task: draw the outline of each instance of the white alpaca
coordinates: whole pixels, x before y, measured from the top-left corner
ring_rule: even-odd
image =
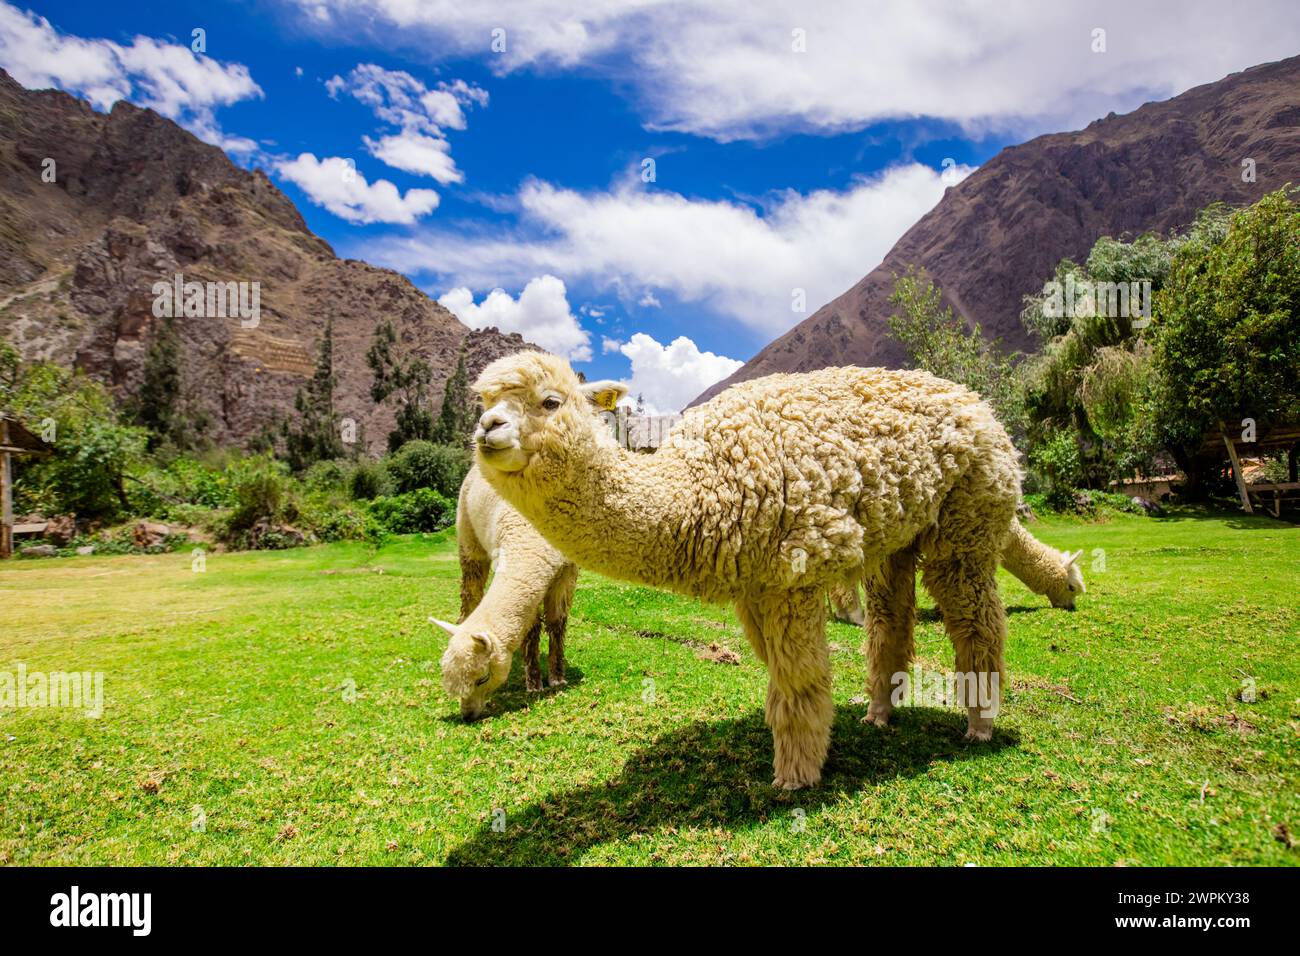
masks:
[[[565,361],[543,353],[521,353],[492,362],[474,383],[485,408],[475,436],[484,477],[568,558],[593,571],[710,600],[734,602],[751,647],[770,672],[765,714],[774,736],[776,786],[796,788],[818,783],[829,746],[833,711],[824,593],[829,584],[857,571],[866,583],[872,702],[866,720],[883,726],[894,708],[895,675],[906,673],[913,649],[915,567],[920,560],[923,582],[938,602],[957,657],[957,669],[992,695],[967,702],[969,739],[989,740],[1004,677],[1005,614],[996,588],[996,571],[1020,493],[1017,453],[991,410],[966,388],[919,371],[848,368],[756,379],[730,388],[686,417],[653,456],[623,450],[588,410],[589,399],[610,407],[627,390],[616,383],[582,384]]]
[[[1077,561],[1083,552],[1058,551],[1040,542],[1014,519],[1001,564],[1033,592],[1047,597],[1053,607],[1074,611],[1076,597],[1087,590]],[[866,619],[856,576],[851,575],[840,581],[834,582],[828,587],[827,595],[832,614],[839,622],[862,626]]]
[[[542,684],[539,661],[540,632],[544,624],[548,635],[548,676],[551,687],[565,685],[564,642],[568,614],[576,585],[577,568],[544,540],[523,517],[492,489],[475,466],[471,468],[462,484],[458,503],[457,528],[461,574],[461,621],[457,626],[431,618],[451,635],[441,662],[443,685],[448,694],[460,700],[462,718],[473,720],[479,716],[489,695],[508,678],[514,651],[524,645],[525,689],[540,692]],[[493,571],[491,584],[484,593],[489,570]]]

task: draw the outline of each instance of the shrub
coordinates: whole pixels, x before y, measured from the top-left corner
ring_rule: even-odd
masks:
[[[296,519],[297,507],[292,487],[283,464],[264,456],[253,456],[232,469],[232,483],[235,502],[227,525],[229,532],[239,532],[247,530],[260,521],[273,522]]]
[[[1072,510],[1075,491],[1082,482],[1083,475],[1078,446],[1072,431],[1058,431],[1031,451],[1029,461],[1043,493],[1047,505],[1054,510]]]
[[[460,486],[470,465],[470,458],[468,449],[450,445],[440,445],[421,440],[408,441],[395,453],[388,458],[386,463],[396,491],[401,494],[424,488],[432,489],[447,497],[457,497]]]
[[[366,461],[358,464],[349,477],[347,485],[350,496],[355,500],[361,501],[373,499],[387,494],[391,491],[392,481],[383,463]]]
[[[391,533],[435,532],[450,526],[455,521],[456,503],[430,488],[420,488],[400,495],[375,498],[369,505],[370,513],[381,526]]]
[[[309,467],[303,476],[303,483],[308,489],[320,491],[345,488],[350,478],[344,464],[336,460],[324,460],[316,462]]]

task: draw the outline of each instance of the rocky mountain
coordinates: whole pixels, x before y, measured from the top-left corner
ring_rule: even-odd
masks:
[[[1300,57],[1258,66],[1121,116],[1112,114],[1080,131],[1046,135],[1004,150],[955,187],[899,240],[879,265],[854,286],[769,345],[727,379],[711,387],[692,404],[703,401],[733,383],[777,372],[804,371],[833,365],[898,366],[906,356],[887,328],[894,277],[913,264],[925,268],[956,312],[1011,349],[1033,347],[1019,319],[1023,296],[1038,291],[1061,258],[1083,259],[1099,237],[1183,228],[1211,201],[1248,204],[1287,183],[1300,184]],[[1253,159],[1254,182],[1243,181],[1244,161]]]
[[[364,360],[376,323],[389,318],[401,342],[431,364],[436,401],[464,345],[471,377],[495,357],[530,347],[517,335],[471,330],[398,273],[337,257],[329,245],[311,232],[291,201],[260,171],[240,170],[221,152],[154,112],[120,101],[106,115],[62,91],[27,91],[0,69],[0,334],[30,360],[43,359],[81,367],[126,400],[141,384],[145,356],[164,319],[155,316],[156,284],[204,283],[204,306],[187,316],[177,308],[183,390],[188,408],[209,421],[208,437],[220,444],[242,444],[292,409],[295,393],[312,373],[323,329],[332,320],[338,414],[355,419],[370,449],[381,450],[393,419],[391,408],[375,405],[368,394],[372,375]],[[207,299],[208,288],[244,294],[244,312]]]

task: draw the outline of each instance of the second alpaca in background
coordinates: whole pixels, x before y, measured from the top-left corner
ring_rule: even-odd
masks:
[[[1077,561],[1083,552],[1058,551],[1039,541],[1022,526],[1018,520],[1014,520],[1002,557],[1002,566],[1035,593],[1046,596],[1054,607],[1074,611],[1076,597],[1087,590]],[[851,575],[833,584],[826,590],[831,612],[839,622],[861,626],[866,621],[857,575]]]
[[[461,616],[457,626],[431,618],[452,636],[441,662],[444,689],[460,700],[462,718],[471,721],[480,715],[489,695],[509,677],[514,651],[523,645],[526,690],[541,691],[542,685],[539,657],[540,633],[544,625],[548,636],[548,676],[551,687],[565,685],[564,642],[568,614],[577,580],[577,567],[552,548],[515,509],[501,499],[482,477],[476,464],[468,472],[460,490],[456,522],[461,570]],[[486,587],[489,571],[492,575],[491,585]]]

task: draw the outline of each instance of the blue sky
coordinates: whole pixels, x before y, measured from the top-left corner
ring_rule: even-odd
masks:
[[[941,197],[943,190],[1005,146],[1167,96],[1250,65],[1300,52],[1295,4],[1262,2],[1247,19],[1211,3],[837,3],[809,5],[766,0],[612,0],[582,4],[543,0],[451,4],[397,0],[285,0],[281,2],[0,2],[0,63],[27,86],[58,86],[86,96],[101,110],[119,96],[160,110],[246,165],[263,167],[339,253],[399,269],[470,324],[502,325],[569,357],[590,376],[627,378],[660,411],[679,406],[874,268],[896,239]],[[194,51],[194,29],[203,29],[203,50]]]

